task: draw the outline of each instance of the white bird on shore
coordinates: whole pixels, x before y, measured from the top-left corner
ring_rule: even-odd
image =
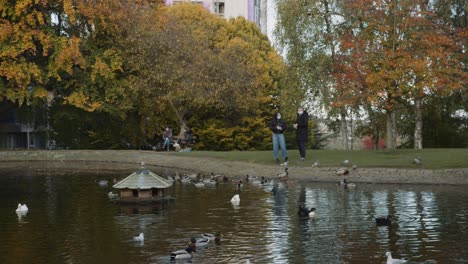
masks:
[[[422,163],[422,159],[419,157],[417,157],[413,159],[412,164],[419,165],[423,164]]]
[[[347,160],[345,160],[341,163],[344,165],[348,165],[349,164],[349,160],[345,159]]]
[[[19,203],[17,208],[16,211],[18,213],[26,213],[28,212],[28,208],[26,204],[23,204]]]
[[[312,167],[318,167],[319,165],[319,161],[317,160],[313,163]]]
[[[134,242],[135,241],[142,242],[144,241],[144,234],[142,233],[140,233],[139,236],[137,236],[133,237]]]
[[[393,259],[391,253],[392,252],[386,252],[387,260],[386,264],[400,264],[408,262],[406,261],[408,260],[398,259]]]

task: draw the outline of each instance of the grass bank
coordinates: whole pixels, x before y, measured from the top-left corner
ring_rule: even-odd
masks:
[[[298,150],[288,150],[289,161],[290,160],[289,164],[293,166],[306,167],[310,166],[318,159],[320,166],[327,167],[335,167],[340,166],[341,162],[346,159],[359,167],[376,168],[415,168],[438,169],[461,168],[468,168],[468,149],[425,149],[421,150],[405,149],[403,150],[379,150],[375,151],[367,150],[307,150],[307,160],[304,162],[299,161],[299,157]],[[175,153],[172,155],[180,155],[196,157],[204,157],[217,158],[230,161],[242,161],[251,163],[266,164],[273,164],[274,162],[272,155],[272,151],[233,151],[225,152],[203,151],[196,151],[188,153]],[[415,157],[421,157],[423,162],[421,166],[416,166],[411,163]]]

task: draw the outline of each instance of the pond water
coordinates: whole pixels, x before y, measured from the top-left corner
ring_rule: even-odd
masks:
[[[165,204],[156,204],[149,206],[126,206],[110,202],[107,193],[112,190],[111,185],[101,188],[95,180],[121,178],[127,175],[100,176],[88,175],[34,176],[27,172],[19,171],[0,171],[0,263],[170,263],[169,256],[171,251],[185,248],[190,238],[205,232],[214,233],[219,230],[224,236],[220,244],[211,243],[207,248],[197,250],[190,263],[246,263],[246,259],[253,263],[386,263],[385,251],[391,251],[394,257],[410,259],[412,263],[468,263],[468,194],[466,187],[447,186],[383,185],[372,184],[358,185],[358,189],[346,191],[328,183],[302,183],[298,182],[280,186],[275,195],[269,189],[245,183],[240,196],[240,206],[235,208],[229,201],[238,189],[234,183],[225,183],[212,187],[198,188],[178,183],[165,192],[170,195],[176,197],[176,201]],[[309,207],[317,207],[317,216],[315,220],[299,218],[297,214],[298,204],[303,202]],[[393,214],[395,219],[390,227],[379,227],[375,225],[374,217]],[[15,211],[19,202],[28,204],[29,210],[26,216],[19,217]],[[144,243],[134,242],[131,238],[141,232],[145,235]],[[165,169],[154,169],[158,174],[169,175],[175,172]]]

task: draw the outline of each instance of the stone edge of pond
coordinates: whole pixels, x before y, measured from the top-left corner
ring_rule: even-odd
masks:
[[[162,152],[129,150],[122,151],[104,150],[71,150],[41,151],[36,150],[32,151],[0,151],[0,169],[13,169],[24,166],[37,174],[84,173],[104,174],[127,173],[138,169],[143,161],[148,168],[153,166],[205,173],[225,174],[230,177],[249,175],[259,177],[263,176],[271,178],[282,172],[283,168],[276,165],[267,165],[236,161],[228,161],[210,158],[179,156]],[[366,183],[417,184],[435,184],[468,185],[468,168],[440,169],[436,170],[420,168],[358,168],[354,170],[350,169],[350,174],[346,176],[347,180],[355,182]],[[326,167],[315,168],[289,166],[289,178],[295,180],[317,182],[336,182],[344,177],[335,174],[336,168]]]

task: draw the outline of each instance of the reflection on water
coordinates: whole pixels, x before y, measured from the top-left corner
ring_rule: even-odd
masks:
[[[271,186],[266,188],[246,183],[240,194],[240,207],[233,208],[230,199],[237,191],[235,184],[227,183],[215,187],[197,188],[192,185],[177,184],[165,193],[176,197],[176,201],[164,204],[140,205],[122,205],[109,201],[107,193],[113,189],[109,186],[99,186],[95,181],[103,179],[111,181],[115,177],[121,178],[127,175],[97,176],[84,175],[44,176],[34,176],[20,170],[15,172],[0,172],[0,249],[1,263],[169,263],[170,252],[186,248],[191,237],[199,237],[201,233],[214,233],[219,231],[225,234],[220,245],[213,243],[206,248],[199,248],[192,260],[178,263],[244,263],[248,259],[253,263],[385,263],[385,251],[391,251],[394,257],[410,259],[413,263],[468,263],[467,217],[468,209],[468,194],[463,187],[395,185],[360,185],[356,191],[341,190],[332,184],[316,183],[280,185],[275,194],[271,193]],[[299,218],[296,213],[300,203],[317,208],[317,218],[313,220]],[[394,215],[391,227],[375,227],[374,216]],[[18,203],[26,203],[29,208],[29,213],[18,215],[15,211]],[[132,238],[144,232],[145,242],[135,242]],[[165,169],[158,172],[167,175],[175,172]]]

